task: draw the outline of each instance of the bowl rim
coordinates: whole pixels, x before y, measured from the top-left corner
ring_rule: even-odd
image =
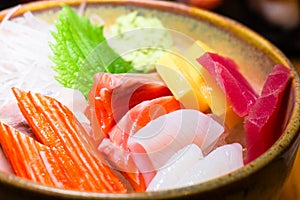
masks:
[[[291,119],[282,135],[266,152],[256,159],[243,167],[233,172],[200,184],[175,189],[152,192],[137,192],[122,194],[117,194],[86,192],[67,190],[45,186],[12,175],[8,175],[4,172],[0,172],[0,182],[11,185],[15,187],[46,195],[77,198],[88,197],[94,199],[102,198],[121,199],[134,198],[143,199],[168,197],[168,198],[184,196],[208,191],[223,187],[236,181],[244,179],[249,175],[261,169],[278,156],[284,153],[287,147],[295,142],[299,143],[300,137],[300,120],[300,86],[299,75],[287,57],[276,47],[267,40],[252,30],[240,23],[227,17],[209,11],[196,8],[173,2],[161,1],[133,0],[85,0],[86,4],[97,4],[128,5],[161,10],[175,14],[182,14],[189,17],[196,18],[200,18],[209,22],[216,26],[231,32],[235,35],[253,45],[272,59],[276,60],[291,69],[294,75],[293,87],[295,90],[295,105],[292,112]],[[23,4],[13,13],[11,17],[19,16],[28,11],[35,12],[56,8],[62,4],[66,4],[72,6],[79,6],[83,0],[59,0],[55,1],[47,0],[45,1],[39,1]],[[13,7],[0,11],[0,22],[1,22]]]

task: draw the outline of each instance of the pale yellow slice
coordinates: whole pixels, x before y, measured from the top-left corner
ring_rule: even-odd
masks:
[[[169,88],[176,99],[180,101],[184,106],[186,108],[199,110],[203,112],[210,109],[215,114],[221,117],[229,128],[235,127],[234,126],[243,120],[236,115],[227,99],[225,94],[214,79],[207,70],[202,67],[196,60],[206,52],[214,52],[213,50],[201,41],[197,41],[181,55],[178,51],[174,49],[164,54],[164,56],[159,59],[156,64],[156,70]]]
[[[177,51],[173,50],[169,52],[166,52],[162,58],[157,61],[156,66],[157,71],[171,91],[177,100],[178,100],[183,104],[185,108],[196,109],[201,111],[205,111],[209,108],[206,99],[201,90],[203,90],[202,86],[204,86],[203,79],[197,71],[189,61],[184,58],[184,56]]]

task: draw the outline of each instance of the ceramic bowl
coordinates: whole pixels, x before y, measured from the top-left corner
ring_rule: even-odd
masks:
[[[200,39],[220,53],[231,57],[242,67],[242,71],[258,91],[262,87],[263,81],[276,63],[281,63],[292,69],[295,77],[290,94],[289,103],[293,107],[287,113],[290,117],[285,131],[275,144],[266,152],[257,159],[242,168],[227,175],[199,184],[183,188],[156,192],[117,194],[109,194],[69,191],[43,186],[0,172],[0,197],[7,199],[89,199],[180,199],[184,198],[191,199],[277,199],[281,189],[290,171],[294,161],[299,142],[300,100],[299,89],[300,85],[299,78],[292,64],[282,52],[262,37],[240,24],[232,20],[213,13],[179,4],[168,2],[137,0],[122,0],[118,1],[110,0],[86,0],[86,14],[99,13],[106,23],[112,23],[119,16],[134,10],[147,16],[158,16],[167,27],[181,32],[195,39]],[[23,5],[15,12],[14,16],[22,15],[25,11],[30,11],[50,22],[56,19],[56,14],[62,1],[42,1]],[[64,3],[77,7],[82,2],[78,0],[71,0]],[[0,13],[1,21],[8,11],[6,10]]]

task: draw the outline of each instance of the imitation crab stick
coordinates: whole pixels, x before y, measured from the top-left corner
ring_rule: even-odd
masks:
[[[15,171],[16,175],[39,183],[54,187],[62,188],[67,189],[78,189],[83,185],[79,183],[76,183],[80,174],[73,167],[68,165],[70,161],[67,156],[58,158],[57,154],[59,150],[54,148],[51,148],[42,144],[38,142],[32,138],[7,125],[0,123],[0,142],[3,149],[6,155],[9,159],[12,167]],[[70,175],[76,175],[71,177]],[[75,172],[78,174],[73,173],[71,172]]]
[[[92,191],[109,192],[126,192],[127,190],[125,184],[120,179],[99,156],[93,150],[92,145],[86,137],[87,133],[80,123],[66,106],[63,105],[54,99],[37,93],[25,92],[13,87],[13,91],[17,99],[21,111],[35,134],[41,143],[47,146],[54,147],[60,150],[62,156],[69,156],[74,168],[76,168],[80,173],[80,180],[85,181],[90,185]]]

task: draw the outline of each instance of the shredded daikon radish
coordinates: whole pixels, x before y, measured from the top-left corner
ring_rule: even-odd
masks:
[[[55,90],[59,85],[55,79],[54,80],[55,72],[50,68],[53,64],[49,57],[53,54],[49,46],[49,42],[53,40],[51,33],[55,28],[54,26],[47,23],[29,12],[25,13],[24,15],[13,19],[9,19],[10,17],[18,8],[17,6],[8,14],[1,24],[0,29],[0,44],[1,42],[0,51],[1,58],[0,65],[0,107],[10,101],[15,100],[11,91],[11,87],[18,87],[24,90],[30,90],[34,92],[39,92],[43,94],[48,93],[55,93]]]
[[[8,21],[13,14],[14,13],[22,6],[18,5],[14,7],[7,13],[7,14],[2,21],[0,25],[0,29],[6,22],[7,21]]]
[[[82,2],[79,7],[77,12],[79,16],[83,16],[84,14],[84,13],[86,6],[86,0],[82,0]]]

